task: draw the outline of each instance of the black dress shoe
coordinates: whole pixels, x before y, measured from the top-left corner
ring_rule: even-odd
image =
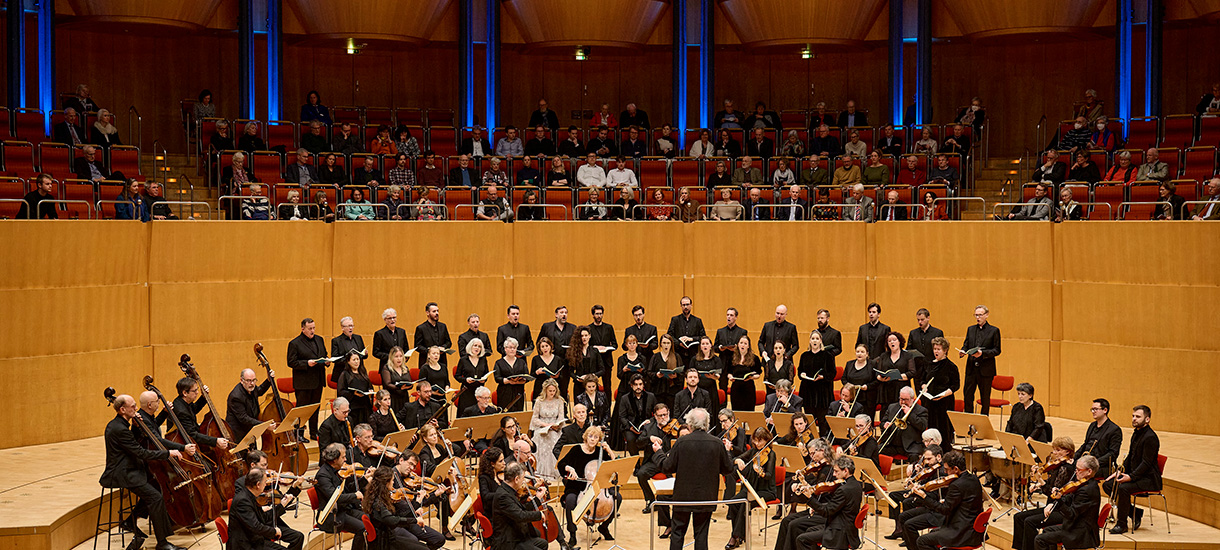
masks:
[[[1114,535],[1119,535],[1127,532],[1127,527],[1124,525],[1116,525],[1115,527],[1111,528],[1109,532]]]
[[[597,531],[601,534],[603,539],[607,541],[611,541],[615,540],[609,529],[607,524],[603,523],[602,525],[598,527]]]
[[[136,535],[128,545],[126,548],[128,550],[137,550],[141,548],[147,537]]]
[[[664,532],[658,537],[662,539],[668,539],[672,532],[672,528],[666,528]]]
[[[901,538],[902,538],[902,533],[897,531],[894,532],[885,536],[884,538],[888,540],[897,540]]]
[[[778,510],[777,511],[770,519],[774,521],[783,520],[782,513],[783,515],[782,508]]]
[[[161,544],[156,547],[156,550],[187,550],[186,548],[177,546],[171,543],[167,543]]]
[[[128,516],[128,517],[119,524],[121,528],[133,534],[136,538],[145,539],[147,538],[147,534],[141,530],[138,526],[135,516]]]
[[[652,510],[652,503],[648,501],[642,511],[643,514],[650,514]]]
[[[455,541],[456,539],[450,531],[446,530],[442,533],[442,536],[448,541]]]

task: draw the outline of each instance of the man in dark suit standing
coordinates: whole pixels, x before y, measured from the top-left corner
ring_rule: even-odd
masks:
[[[409,347],[407,336],[405,330],[396,326],[397,312],[392,308],[387,308],[382,315],[385,326],[375,332],[372,354],[379,360],[378,370],[389,361],[389,351],[396,346],[402,348],[405,352]],[[427,353],[417,349],[421,358],[426,358]],[[440,363],[444,365],[444,354]]]
[[[624,332],[624,337],[635,335],[637,340],[637,351],[643,359],[645,365],[648,365],[652,356],[659,346],[659,335],[655,326],[645,322],[645,308],[640,305],[635,305],[632,310],[634,324],[626,328]]]
[[[316,335],[314,319],[306,318],[301,321],[301,333],[288,344],[286,362],[293,372],[293,384],[297,406],[320,403],[322,392],[326,385],[325,361],[318,360],[326,357],[326,345],[323,339]],[[309,420],[310,433],[316,440],[318,432],[318,414],[316,410]]]
[[[843,550],[861,547],[859,533],[855,526],[855,517],[859,512],[863,496],[861,483],[854,478],[855,466],[849,457],[839,457],[833,463],[833,472],[835,479],[844,482],[827,498],[809,500],[811,510],[826,518],[825,523],[819,524],[809,531],[797,537],[798,548],[812,548],[818,545],[828,550]]]
[[[830,312],[826,309],[819,309],[817,316],[818,328],[814,329],[822,336],[823,346],[832,357],[836,357],[842,353],[842,341],[841,332],[829,325]]]
[[[976,387],[979,392],[981,403],[981,414],[985,415],[989,414],[992,379],[996,376],[996,364],[995,357],[1001,353],[1001,339],[1000,330],[988,323],[989,309],[983,305],[975,307],[976,324],[968,328],[963,346],[959,351],[959,357],[965,357],[969,351],[973,351],[966,363],[963,386],[964,412],[974,413],[974,396]]]
[[[975,475],[967,471],[965,458],[959,451],[953,451],[945,454],[943,462],[947,475],[958,475],[943,492],[943,496],[930,495],[917,488],[911,492],[929,512],[904,523],[904,537],[907,549],[932,550],[943,547],[956,547],[960,546],[975,547],[983,544],[983,535],[974,529],[974,522],[983,509],[982,487]],[[923,536],[918,536],[918,531],[936,526],[941,525]],[[943,517],[943,525],[938,523]]]
[[[885,446],[880,452],[889,456],[904,455],[910,459],[921,456],[923,452],[923,444],[922,435],[928,426],[928,410],[916,401],[915,391],[909,386],[903,386],[900,390],[898,403],[891,404],[882,416],[883,426],[883,431],[888,439]],[[902,429],[892,425],[896,420],[905,418],[906,428]]]
[[[760,334],[758,342],[760,354],[765,354],[768,358],[773,352],[774,341],[784,342],[786,358],[796,358],[795,352],[799,349],[799,340],[797,336],[797,328],[795,324],[786,321],[788,310],[786,305],[781,304],[776,307],[774,320],[765,323]]]
[[[194,446],[186,447],[175,445],[166,451],[152,451],[138,444],[130,422],[139,413],[135,401],[130,395],[118,395],[112,403],[117,415],[106,426],[104,437],[106,449],[106,463],[99,483],[105,488],[126,488],[139,499],[133,510],[130,523],[134,529],[134,518],[146,513],[150,515],[152,526],[158,541],[157,550],[185,550],[170,543],[167,538],[173,531],[161,491],[148,478],[146,462],[152,460],[182,459],[184,450],[191,454],[195,451]],[[134,537],[130,547],[139,548],[145,538],[138,530],[133,530]]]
[[[416,350],[422,353],[417,352],[418,360],[418,366],[422,368],[427,359],[427,353],[423,353],[433,345],[445,350],[452,348],[452,342],[446,325],[439,321],[439,305],[434,302],[430,302],[425,305],[426,320],[416,327],[413,340]],[[440,366],[447,367],[447,353],[442,351],[439,361]]]
[[[907,350],[919,351],[924,356],[915,358],[918,373],[923,373],[933,358],[931,341],[938,337],[944,338],[943,330],[930,325],[930,312],[925,308],[921,308],[916,312],[917,327],[911,330],[907,339]],[[915,388],[922,387],[923,380],[916,380]]]
[[[879,359],[886,351],[886,339],[891,331],[890,327],[880,322],[881,306],[875,302],[869,304],[867,308],[868,322],[859,326],[857,338],[854,345],[858,346],[864,344],[868,350],[870,359]]]
[[[680,301],[682,313],[672,317],[666,332],[677,340],[677,352],[683,364],[689,364],[690,358],[694,356],[698,349],[700,340],[706,333],[700,318],[692,314],[692,299],[688,296],[683,296]]]
[[[361,335],[354,333],[354,320],[349,316],[345,316],[340,320],[341,334],[331,339],[330,357],[347,357],[350,352],[355,351],[361,358],[361,363],[367,356],[367,349]],[[330,376],[330,381],[337,383],[339,375],[346,365],[334,364]],[[401,340],[405,344],[405,337]]]
[[[695,431],[676,440],[661,466],[661,471],[675,477],[672,501],[682,502],[714,501],[718,498],[719,476],[730,474],[735,470],[722,441],[708,433],[710,418],[707,409],[697,408],[686,414],[685,419]],[[697,506],[674,506],[671,522],[670,550],[682,550],[687,529],[694,523],[694,550],[708,550],[707,538],[711,517],[716,505]]]

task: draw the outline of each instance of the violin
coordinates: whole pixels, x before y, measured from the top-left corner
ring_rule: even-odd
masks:
[[[1051,497],[1052,500],[1057,500],[1064,496],[1072,493],[1076,491],[1085,484],[1089,480],[1073,480],[1065,485],[1061,488],[1056,488],[1052,490]]]
[[[740,419],[735,419],[733,423],[728,430],[726,430],[722,438],[725,442],[730,443],[736,439],[741,421]]]
[[[269,471],[268,473],[271,483],[275,483],[278,480],[285,480],[294,482],[298,480],[302,480],[307,483],[312,484],[316,484],[316,479],[312,476],[300,476],[286,472],[281,472]]]
[[[675,418],[671,418],[669,422],[664,425],[659,427],[662,432],[665,433],[674,438],[678,438],[680,422]]]
[[[1036,489],[1042,487],[1048,481],[1051,471],[1072,460],[1071,456],[1065,455],[1060,457],[1052,458],[1043,464],[1035,464],[1031,469],[1030,477],[1034,482],[1031,488]]]
[[[769,461],[772,454],[769,449],[763,449],[762,451],[756,454],[752,461],[752,466],[756,474],[760,476],[765,475],[764,467]]]
[[[959,477],[957,474],[951,474],[932,480],[917,486],[912,491],[918,490],[926,493],[942,489],[948,486]]]
[[[830,463],[825,460],[821,460],[817,461],[814,461],[808,464],[794,473],[798,476],[803,476],[807,475],[815,470],[819,469],[828,465]]]
[[[345,479],[353,475],[361,476],[366,474],[366,470],[365,466],[358,464],[348,464],[339,469],[337,473],[343,478]]]
[[[845,480],[840,479],[832,481],[822,482],[812,486],[812,494],[817,495],[827,494],[832,492],[839,486],[845,483]]]

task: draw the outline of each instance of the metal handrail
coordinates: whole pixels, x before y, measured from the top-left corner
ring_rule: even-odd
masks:
[[[142,143],[142,117],[134,105],[129,107],[128,114],[128,143],[137,143],[139,148],[143,150]],[[133,126],[132,123],[132,117],[133,113],[136,118],[136,123],[139,128],[136,134],[137,138],[133,140],[131,134]]]
[[[1036,126],[1036,132],[1035,134],[1038,146],[1041,147],[1041,144],[1045,143],[1045,132],[1046,130],[1045,125],[1047,121],[1047,117],[1044,113],[1039,120]]]
[[[580,220],[580,213],[582,208],[588,209],[591,208],[605,208],[608,210],[614,208],[621,210],[623,213],[623,217],[626,217],[627,208],[623,205],[611,203],[604,204],[581,204],[575,206],[575,216],[577,220]],[[609,216],[611,212],[607,211],[607,216]]]
[[[910,215],[912,213],[909,213],[908,220],[922,220],[926,211],[930,209],[926,204],[918,203],[902,203],[890,204],[883,203],[876,205],[877,215],[877,221],[885,221],[881,219],[883,216],[882,212],[887,208],[916,208],[921,209],[920,214]]]
[[[1196,201],[1188,201],[1184,202],[1184,207],[1194,204],[1201,205],[1214,204],[1216,208],[1220,208],[1220,201],[1216,200],[1198,200]],[[1202,213],[1201,209],[1195,214],[1197,215]]]
[[[23,199],[10,199],[0,198],[0,204],[5,203],[16,203],[20,205],[28,203]],[[30,219],[42,219],[35,213],[33,218],[27,218]],[[8,218],[0,218],[1,219],[10,219]],[[17,211],[20,212],[20,210]]]
[[[129,200],[98,200],[95,204],[96,218],[101,220],[102,204],[113,204],[117,206],[119,204],[130,204],[133,212],[133,220],[138,221],[142,221],[141,219],[135,216],[136,202]],[[116,210],[116,220],[117,218],[117,208]]]
[[[161,171],[158,167],[158,155],[161,159],[161,164],[167,167],[168,159],[168,153],[164,146],[160,145],[159,140],[155,139],[152,145],[153,169],[153,173],[152,177],[155,179],[164,180],[162,176]],[[158,147],[160,150],[160,154],[158,154]]]
[[[742,221],[745,215],[745,209],[740,203],[735,205],[718,205],[713,203],[713,204],[700,205],[700,211],[704,211],[704,219],[720,221]],[[720,218],[713,218],[711,215],[712,209],[730,207],[736,209],[738,213],[738,217],[728,220]]]
[[[637,209],[658,208],[664,208],[672,210],[676,213],[678,209],[678,205],[674,204],[638,204],[633,207],[632,212],[633,218]],[[676,219],[677,216],[671,215],[670,219],[665,221],[671,221]],[[647,220],[646,210],[644,219]]]
[[[788,208],[795,207],[800,210],[800,220],[803,221],[807,219],[807,213],[805,209],[802,205],[782,204],[757,204],[752,206],[752,208],[757,209],[761,208],[764,209],[769,209],[773,210],[771,219],[774,220],[775,211],[779,208]],[[827,206],[825,203],[819,206]],[[840,214],[841,216],[841,209]]]
[[[953,203],[978,200],[983,203],[983,212],[986,213],[986,201],[984,198],[975,196],[967,196],[963,197],[938,197],[933,200],[933,208],[940,202],[948,202]],[[960,212],[958,212],[958,217],[960,220]]]
[[[1141,201],[1125,201],[1119,203],[1119,213],[1121,217],[1119,219],[1125,220],[1129,210],[1128,206],[1135,205],[1167,205],[1170,210],[1170,214],[1172,217],[1172,204],[1168,201],[1153,201],[1149,202]]]
[[[344,206],[351,206],[372,207],[374,211],[374,217],[369,221],[381,219],[377,217],[376,213],[378,208],[384,208],[388,218],[389,207],[382,203],[362,203],[344,202],[336,205],[336,219],[347,219],[344,210]]]
[[[440,208],[442,212],[440,219],[441,221],[450,219],[448,211],[448,206],[444,204],[432,202],[433,203],[420,203],[406,203],[398,206],[399,212],[403,207],[418,208],[425,207]],[[425,220],[428,221],[438,221],[436,220]]]
[[[1024,207],[1029,205],[1032,203],[1024,202],[998,202],[992,204],[992,215],[994,220],[999,208],[1005,206],[1009,207],[1020,206]],[[1048,216],[1047,220],[1051,220],[1053,217],[1053,212],[1056,208],[1056,205],[1052,202],[1045,205],[1048,210]],[[1035,221],[1045,221],[1043,220],[1032,220]],[[1027,222],[1031,220],[1023,220]]]
[[[88,201],[79,199],[74,200],[58,199],[47,199],[40,202],[41,203],[58,204],[62,205],[71,204],[84,204],[88,209],[88,219],[95,219],[95,209]],[[62,211],[67,209],[58,209]]]
[[[542,208],[545,215],[548,208],[558,207],[563,209],[563,218],[565,221],[568,217],[569,207],[564,204],[542,203],[520,203],[514,209],[514,220],[520,220],[521,207],[535,207]],[[550,218],[549,214],[547,214],[548,221]]]
[[[195,219],[194,209],[194,205],[202,205],[206,210],[206,219],[210,220],[213,219],[211,206],[207,202],[201,201],[159,201],[152,206],[161,205],[191,205],[191,213],[188,219]],[[155,215],[150,211],[150,216]]]

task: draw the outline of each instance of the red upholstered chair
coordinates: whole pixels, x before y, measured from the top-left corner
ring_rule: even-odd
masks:
[[[1128,148],[1145,149],[1155,146],[1158,141],[1158,131],[1159,119],[1156,117],[1140,117],[1130,119],[1129,124],[1129,131],[1126,146]]]
[[[869,513],[870,508],[868,504],[863,504],[854,521],[854,525],[857,530],[860,531],[860,538],[862,542],[865,539],[864,534],[864,526]]]
[[[766,394],[765,390],[761,389],[756,389],[755,396],[755,406],[763,405],[765,404]]]
[[[987,537],[986,533],[990,523],[990,516],[992,512],[992,508],[988,508],[977,516],[974,525],[974,530],[983,535],[983,540],[986,541]],[[974,550],[984,548],[985,543],[974,546],[966,546],[944,547],[944,550]]]
[[[1167,115],[1164,119],[1163,137],[1160,141],[1160,146],[1179,148],[1193,145],[1194,137],[1194,131],[1195,115],[1191,114],[1180,114],[1176,115]]]
[[[1004,392],[1012,390],[1015,384],[1015,378],[1011,376],[1006,376],[998,375],[993,378],[991,383],[992,389],[1000,391],[1002,397]],[[1006,399],[992,397],[989,401],[989,407],[1000,407],[1001,417],[1001,424],[1003,424],[1003,407],[1011,405],[1010,401]],[[976,404],[982,405],[982,399],[976,399]]]
[[[215,520],[215,525],[217,530],[217,534],[220,541],[222,550],[228,543],[229,533],[227,523],[223,517],[217,517]]]
[[[1220,145],[1220,117],[1204,117],[1200,119],[1200,134],[1195,143],[1202,146],[1216,146]]]
[[[282,393],[287,393],[291,394],[296,392],[295,391],[292,377],[279,377],[275,379],[278,391]]]
[[[1137,503],[1139,498],[1148,498],[1150,511],[1151,509],[1151,497],[1156,496],[1162,498],[1164,511],[1166,516],[1167,533],[1171,533],[1170,524],[1170,518],[1167,506],[1167,499],[1162,489],[1155,491],[1145,491],[1132,493],[1133,501]],[[1158,454],[1157,459],[1157,468],[1162,477],[1167,459],[1166,455]],[[1149,513],[1149,525],[1152,525],[1152,516],[1155,514]]]
[[[28,141],[35,145],[48,140],[45,129],[44,122],[44,114],[42,110],[27,108],[18,108],[11,113],[14,120],[14,134],[17,139]]]
[[[477,528],[476,532],[477,538],[482,545],[483,543],[483,548],[487,548],[486,541],[492,537],[493,533],[492,526],[488,517],[486,517],[480,496],[477,495],[471,509],[474,513],[477,521]]]
[[[785,495],[784,488],[784,484],[787,472],[785,466],[775,465],[775,483],[778,497],[767,501],[767,510],[772,506],[780,506],[781,513],[785,504],[784,499]],[[765,546],[767,542],[767,532],[770,526],[767,522],[768,517],[764,510],[763,519],[763,526],[760,530],[764,535],[764,540],[763,545]]]
[[[836,369],[836,374],[834,379],[835,381],[839,381],[841,380],[844,373],[844,367],[842,366],[837,366]]]
[[[1216,146],[1201,146],[1199,147],[1191,147],[1185,151],[1184,167],[1183,171],[1182,178],[1201,182],[1206,180],[1216,173],[1217,169],[1216,156]]]
[[[380,386],[383,384],[381,376],[379,370],[369,370],[368,373],[371,384],[375,386]]]
[[[366,542],[371,543],[376,540],[376,530],[367,514],[363,514],[361,519],[366,533],[364,534]]]
[[[1101,546],[1098,548],[1105,548],[1105,538],[1108,531],[1106,528],[1112,508],[1112,503],[1106,503],[1099,511],[1097,522],[1098,528],[1100,532],[1100,536]]]
[[[316,519],[317,513],[324,505],[320,500],[316,487],[309,487],[306,491],[313,514]],[[308,540],[308,535],[316,531],[323,532],[323,548],[328,547],[325,541],[327,533],[316,523],[311,526],[310,532],[306,534],[306,540]],[[341,539],[341,535],[336,531],[336,546]]]
[[[29,180],[33,179],[39,173],[34,162],[34,145],[28,141],[10,140],[3,142],[3,149],[4,171],[3,175],[22,178]]]
[[[955,399],[954,410],[958,412],[964,412],[964,401],[961,399]]]

